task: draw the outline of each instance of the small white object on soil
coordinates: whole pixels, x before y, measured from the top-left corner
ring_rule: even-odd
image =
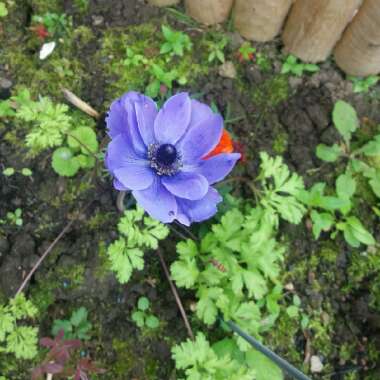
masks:
[[[235,79],[237,75],[236,69],[234,65],[231,61],[226,61],[226,62],[222,64],[219,68],[219,75],[226,78]]]
[[[40,60],[44,60],[49,56],[51,55],[54,50],[56,46],[56,42],[54,41],[46,43],[43,44],[39,53],[39,56]]]
[[[311,368],[310,368],[312,373],[318,373],[322,372],[324,366],[323,365],[319,357],[315,355],[314,354],[311,358],[310,362],[311,364]]]

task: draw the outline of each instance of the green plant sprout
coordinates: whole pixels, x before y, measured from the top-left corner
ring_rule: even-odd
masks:
[[[50,35],[58,37],[62,36],[67,33],[68,29],[71,24],[71,20],[64,14],[58,14],[49,12],[43,15],[34,15],[31,20],[36,23],[43,24],[47,29]]]
[[[379,82],[380,76],[376,75],[370,75],[372,76],[365,77],[365,78],[352,76],[348,76],[348,78],[347,79],[351,81],[353,85],[353,92],[356,93],[365,93],[369,92],[370,88],[374,86]]]
[[[160,323],[159,319],[154,315],[151,312],[150,302],[148,298],[144,297],[140,297],[137,304],[137,309],[132,314],[132,319],[140,329],[145,327],[151,329],[155,329],[159,327]]]
[[[168,25],[162,25],[162,33],[164,37],[165,41],[161,46],[160,51],[161,54],[177,55],[181,57],[183,56],[185,51],[191,51],[192,47],[192,43],[188,35],[182,32],[173,30]]]
[[[224,51],[229,41],[229,40],[225,35],[219,36],[219,35],[215,37],[214,36],[213,40],[206,40],[206,42],[205,43],[209,52],[208,58],[208,62],[211,63],[215,61],[219,61],[220,63],[224,63],[225,61],[225,56]]]
[[[309,64],[300,62],[298,58],[293,55],[289,55],[286,59],[282,66],[281,73],[283,74],[287,74],[289,73],[296,76],[302,76],[304,72],[314,73],[319,71],[319,69],[318,65],[314,64]]]
[[[2,219],[0,219],[0,225],[3,225],[9,223],[12,225],[14,225],[20,227],[23,225],[22,213],[22,209],[18,208],[13,212],[7,212],[6,216],[6,220]]]
[[[8,177],[12,176],[18,172],[22,175],[26,177],[28,177],[32,176],[33,172],[28,168],[23,168],[19,171],[17,171],[13,168],[11,167],[7,167],[9,168],[5,168],[2,173],[3,173],[3,175]]]
[[[130,67],[128,66],[137,67],[141,65],[145,65],[149,63],[148,59],[147,58],[146,59],[144,55],[135,53],[131,48],[127,47],[127,57],[123,62],[125,66]]]
[[[88,340],[91,338],[89,333],[93,325],[88,321],[88,310],[84,307],[80,307],[72,313],[70,319],[59,320],[54,320],[52,329],[52,333],[55,337],[62,329],[64,332],[64,339],[71,339]]]
[[[244,355],[240,352],[239,356],[235,357],[233,344],[228,341],[221,341],[222,344],[211,346],[203,333],[198,333],[196,337],[195,341],[188,340],[172,348],[172,355],[176,364],[176,368],[184,371],[187,380],[197,379],[208,380],[251,380],[256,378],[256,371],[248,365],[244,359]],[[274,376],[271,380],[277,380],[282,379]]]
[[[121,236],[109,246],[107,252],[111,265],[111,270],[114,271],[119,282],[123,284],[128,282],[134,269],[141,270],[144,268],[144,261],[143,259],[144,251],[150,249],[157,249],[159,241],[165,239],[169,233],[168,227],[153,219],[144,215],[144,210],[140,208],[133,210],[125,211],[118,224],[118,230]]]
[[[36,307],[21,293],[21,294],[11,299],[7,305],[0,305],[0,353],[5,353],[14,354],[17,359],[32,359],[37,355],[38,337],[37,338],[38,330],[36,327],[29,326],[24,323],[35,318],[38,312]]]
[[[62,176],[72,177],[81,169],[89,169],[94,167],[99,146],[95,132],[91,127],[84,125],[82,119],[74,118],[69,112],[68,106],[63,104],[54,104],[50,98],[42,97],[37,101],[33,101],[30,96],[30,92],[26,89],[10,99],[16,106],[14,111],[10,105],[10,102],[6,101],[0,104],[0,116],[12,117],[29,125],[28,132],[25,137],[25,144],[30,150],[30,155],[35,156],[47,149],[58,147],[53,153],[52,158],[52,166],[56,173]]]
[[[5,3],[4,2],[0,2],[0,18],[5,17],[8,15],[8,11]]]
[[[241,62],[246,61],[252,61],[254,58],[254,53],[256,53],[256,48],[253,48],[249,42],[244,42],[238,50],[239,59]]]
[[[352,136],[359,126],[359,121],[355,109],[349,104],[343,101],[337,101],[334,107],[333,114],[334,125],[342,137],[342,143],[329,146],[323,144],[317,145],[316,156],[326,162],[336,162],[339,158],[347,160],[345,172],[336,178],[335,194],[329,195],[324,194],[326,185],[322,183],[315,184],[310,191],[302,193],[300,198],[310,209],[310,215],[313,225],[313,235],[317,239],[323,231],[331,231],[334,227],[331,237],[335,237],[338,231],[342,231],[345,239],[350,246],[357,247],[361,244],[372,245],[376,243],[374,238],[357,217],[351,214],[353,204],[352,200],[355,194],[357,186],[356,177],[360,175],[368,179],[368,183],[376,196],[380,198],[380,169],[370,164],[372,159],[380,156],[380,135],[376,136],[364,145],[352,150]]]
[[[152,76],[152,80],[148,86],[147,86],[145,91],[147,95],[153,98],[157,98],[159,96],[161,87],[162,85],[171,90],[173,86],[173,82],[177,80],[183,84],[187,83],[185,78],[179,79],[178,73],[176,69],[171,70],[167,73],[159,64],[152,64],[150,68],[150,72]]]

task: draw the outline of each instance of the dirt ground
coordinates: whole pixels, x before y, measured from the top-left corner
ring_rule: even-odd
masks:
[[[186,338],[186,331],[155,251],[147,254],[145,269],[135,274],[127,286],[120,285],[107,267],[106,248],[116,237],[116,226],[119,216],[116,206],[116,193],[108,177],[92,178],[90,173],[70,179],[60,178],[51,170],[49,154],[28,159],[25,148],[19,143],[10,143],[9,134],[18,135],[10,122],[0,127],[0,162],[2,167],[31,168],[34,176],[0,176],[0,213],[19,207],[23,210],[24,227],[0,226],[0,294],[3,299],[14,295],[25,275],[72,217],[79,214],[78,220],[40,267],[26,290],[42,311],[39,318],[42,335],[50,335],[52,320],[67,317],[76,307],[85,306],[89,311],[89,317],[95,328],[86,350],[108,371],[101,379],[176,379],[170,352],[171,346]],[[335,100],[345,99],[355,107],[364,125],[369,128],[380,123],[380,86],[366,94],[354,95],[350,84],[331,61],[322,64],[320,72],[300,78],[281,76],[281,42],[277,40],[267,44],[254,45],[269,57],[271,64],[267,71],[254,64],[240,64],[236,79],[220,77],[217,66],[184,87],[191,93],[200,93],[200,99],[208,103],[214,102],[221,112],[238,120],[226,125],[242,148],[246,159],[235,171],[251,179],[257,174],[259,151],[283,155],[291,168],[303,176],[307,185],[323,180],[330,184],[339,169],[332,164],[323,164],[315,155],[315,147],[321,143],[331,144],[339,139],[332,125],[331,114]],[[268,334],[266,343],[300,368],[308,349],[320,356],[327,369],[321,374],[314,374],[314,379],[379,379],[380,325],[379,311],[370,306],[369,298],[379,269],[369,268],[366,276],[357,277],[351,272],[358,256],[341,239],[334,243],[325,238],[314,241],[306,223],[302,226],[282,225],[281,232],[290,245],[283,267],[284,283],[293,285],[302,302],[303,308],[318,321],[307,335],[289,319],[280,320],[276,331]],[[106,31],[113,29],[128,33],[130,26],[153,22],[158,28],[163,21],[189,33],[193,39],[200,38],[203,32],[191,28],[163,10],[149,6],[140,0],[90,0],[86,12],[80,13],[72,0],[55,2],[61,11],[73,16],[73,29],[85,26],[92,32],[87,44],[73,36],[73,44],[78,47],[74,57],[80,64],[80,69],[69,82],[80,97],[104,114],[112,99],[112,76],[105,69],[107,62],[99,61]],[[11,81],[13,90],[22,85],[29,85],[31,78],[21,62],[8,60],[15,44],[24,44],[30,37],[29,25],[33,14],[50,7],[40,1],[21,1],[13,15],[17,32],[3,28],[0,39],[12,38],[0,51],[8,51],[7,56],[0,59],[0,77]],[[138,298],[143,295],[150,299],[155,312],[163,323],[159,332],[142,334],[130,317]],[[30,364],[3,363],[0,357],[0,374],[4,371],[11,380],[29,379]],[[190,310],[195,296],[190,292],[180,291],[181,296],[194,328],[203,327]],[[174,260],[176,236],[172,235],[160,248],[168,264]],[[228,31],[232,41],[227,52],[232,57],[241,40],[234,32]],[[30,44],[21,53],[32,60],[37,51]],[[100,142],[106,136],[103,118],[97,125]],[[47,96],[49,86],[41,79],[37,90]],[[380,242],[380,226],[370,218],[376,237]],[[6,98],[11,94],[2,89],[1,98]],[[40,69],[40,63],[34,59],[32,67]],[[243,187],[235,190],[240,194],[247,196]],[[370,211],[363,202],[362,215]],[[53,96],[63,103],[57,92]],[[285,301],[292,295],[288,291]],[[22,54],[14,48],[14,54]]]

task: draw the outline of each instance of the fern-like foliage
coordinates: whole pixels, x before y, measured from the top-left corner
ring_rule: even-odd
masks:
[[[27,147],[31,149],[32,153],[37,154],[43,150],[49,148],[60,146],[63,144],[66,132],[72,128],[72,119],[68,112],[69,109],[67,105],[61,104],[54,104],[50,98],[42,97],[37,101],[25,101],[17,110],[16,117],[32,125],[31,129],[27,134],[25,139]]]
[[[157,249],[159,241],[165,239],[169,233],[169,229],[163,224],[149,217],[144,215],[144,210],[138,207],[133,210],[126,211],[119,221],[118,226],[120,237],[109,246],[107,251],[111,264],[111,268],[115,273],[120,283],[127,283],[132,275],[133,270],[142,270],[144,267],[144,260],[143,258],[145,250],[152,249]]]
[[[291,223],[298,224],[306,212],[306,210],[302,203],[298,201],[297,197],[304,188],[303,178],[295,173],[290,173],[289,168],[284,163],[282,157],[278,156],[273,158],[264,152],[260,154],[261,162],[259,179],[261,183],[264,193],[261,203],[264,209],[271,210],[278,223],[278,215],[285,220]]]
[[[202,333],[198,333],[194,342],[189,340],[177,346],[172,349],[173,358],[176,363],[176,368],[183,370],[186,376],[186,380],[251,380],[255,379],[255,371],[246,365],[231,357],[228,353],[219,355],[215,351]]]
[[[37,314],[37,309],[30,301],[25,299],[25,295],[21,294],[14,298],[6,305],[0,305],[0,352],[14,354],[19,359],[33,359],[37,354],[37,350],[38,338],[37,340],[38,329],[32,326],[22,325],[22,322],[28,319],[34,318]]]
[[[275,237],[276,233],[275,224],[271,211],[267,211],[260,206],[244,212],[234,209],[226,213],[221,219],[220,223],[212,226],[212,230],[198,244],[191,240],[181,242],[176,246],[180,258],[172,264],[171,269],[172,276],[178,286],[196,290],[198,301],[196,311],[198,317],[209,325],[216,321],[217,315],[221,312],[225,318],[234,320],[244,329],[252,334],[257,335],[268,327],[272,326],[278,315],[279,309],[277,302],[281,294],[281,288],[278,282],[279,270],[285,247],[276,241]],[[241,349],[248,349],[247,345],[242,339],[238,338],[238,342]]]

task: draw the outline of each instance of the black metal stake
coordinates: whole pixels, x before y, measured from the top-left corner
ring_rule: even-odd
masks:
[[[256,349],[264,355],[271,360],[283,370],[294,378],[298,380],[312,380],[304,374],[299,370],[285,360],[280,357],[251,336],[246,333],[237,326],[234,322],[230,321],[225,322],[222,320],[225,323],[237,334],[244,339],[249,343]]]

